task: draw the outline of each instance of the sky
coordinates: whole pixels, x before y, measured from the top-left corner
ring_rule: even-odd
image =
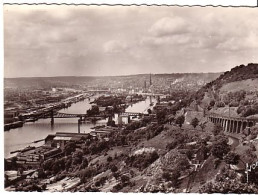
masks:
[[[240,7],[236,8],[208,7],[144,6],[89,6],[83,5],[79,6],[53,5],[4,5],[4,77],[29,77],[62,76],[101,76],[152,73],[213,72],[220,72],[227,71],[238,65],[258,62],[258,8],[248,8]]]

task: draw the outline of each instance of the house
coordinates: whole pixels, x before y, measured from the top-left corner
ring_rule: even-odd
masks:
[[[39,147],[38,147],[30,149],[31,150],[24,150],[17,154],[17,161],[18,166],[19,164],[25,167],[29,167],[27,166],[34,167],[38,167],[42,161],[42,160],[46,160],[57,156],[62,154],[62,151],[59,149],[49,146],[44,145]]]
[[[45,144],[51,146],[62,149],[63,150],[67,142],[68,143],[70,141],[76,141],[81,140],[84,136],[84,138],[88,139],[90,138],[90,134],[86,133],[77,133],[61,132],[57,132],[57,133],[53,135],[53,134],[48,135],[45,139]]]
[[[106,111],[106,107],[99,107],[99,112],[104,113]]]
[[[47,145],[51,146],[51,145],[53,142],[53,140],[55,136],[54,134],[49,134],[45,139],[45,145]]]

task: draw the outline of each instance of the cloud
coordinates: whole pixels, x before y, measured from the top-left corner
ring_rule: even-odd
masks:
[[[165,36],[178,34],[182,34],[188,32],[188,25],[186,21],[180,17],[175,16],[173,17],[164,17],[159,20],[153,24],[149,30],[150,34],[154,35],[155,36]]]
[[[106,42],[103,47],[105,53],[117,53],[122,52],[127,49],[128,49],[128,45],[123,41],[117,40],[111,40],[107,42]]]
[[[142,37],[141,41],[140,39],[140,44],[145,45],[155,46],[170,45],[183,45],[188,43],[192,41],[191,38],[191,36],[187,35],[174,35],[172,36],[164,36],[158,37],[148,36]]]
[[[10,77],[22,76],[77,75],[113,75],[152,72],[156,72],[223,71],[231,68],[236,65],[257,61],[258,43],[258,20],[253,19],[258,17],[257,10],[248,8],[219,8],[207,7],[203,8],[197,7],[168,7],[142,6],[138,7],[112,6],[71,6],[37,5],[33,7],[26,5],[4,6],[4,44],[5,76]]]
[[[250,32],[247,36],[239,37],[232,37],[226,40],[225,41],[218,44],[217,49],[220,49],[234,51],[239,50],[254,49],[258,49],[258,36],[256,33],[252,32]]]

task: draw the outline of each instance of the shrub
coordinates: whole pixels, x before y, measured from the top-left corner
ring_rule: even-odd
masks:
[[[148,166],[152,163],[157,159],[159,158],[159,157],[156,151],[149,153],[143,153],[139,155],[137,155],[131,156],[127,158],[126,163],[130,166],[132,166],[138,168],[140,170],[142,170]]]
[[[111,191],[113,192],[117,192],[123,188],[123,186],[119,183],[115,185]]]
[[[196,117],[192,119],[191,124],[195,129],[198,125],[199,123],[198,117],[197,119]]]
[[[209,104],[212,108],[215,104],[215,100],[211,100]]]
[[[112,165],[111,168],[110,168],[113,173],[118,171],[118,169],[116,165]]]
[[[170,181],[171,180],[170,173],[166,171],[167,172],[163,172],[162,174],[162,178],[166,180],[166,181]]]
[[[227,143],[223,137],[221,137],[221,140],[219,139],[215,141],[214,142],[212,145],[211,152],[213,155],[214,156],[221,159],[230,151],[230,147]]]
[[[121,178],[121,182],[124,183],[128,182],[130,179],[128,176],[124,175],[122,175]]]
[[[112,157],[110,156],[107,157],[107,162],[111,162],[112,161]]]
[[[230,107],[238,107],[239,106],[239,102],[238,102],[234,100],[233,102],[232,100],[229,104]]]
[[[171,150],[177,147],[178,143],[177,140],[174,140],[166,145],[166,149]]]
[[[213,161],[214,169],[217,169],[218,165],[222,162],[221,161],[219,158],[215,158]]]
[[[216,106],[219,107],[225,107],[225,103],[220,101],[218,102],[216,102]]]
[[[216,136],[222,132],[223,132],[223,127],[219,124],[215,124],[213,129],[212,132],[214,136]]]
[[[226,163],[229,164],[233,164],[234,165],[238,164],[238,162],[240,158],[241,157],[237,154],[233,152],[229,152],[225,157],[226,158],[224,158]]]
[[[180,127],[181,128],[185,120],[185,116],[183,115],[182,115],[176,118],[176,125],[177,123]]]

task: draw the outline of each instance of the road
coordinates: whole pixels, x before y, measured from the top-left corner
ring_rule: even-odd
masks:
[[[233,137],[229,135],[228,136],[228,140],[229,138],[228,144],[233,148],[237,147],[239,144],[239,140],[238,139]]]

